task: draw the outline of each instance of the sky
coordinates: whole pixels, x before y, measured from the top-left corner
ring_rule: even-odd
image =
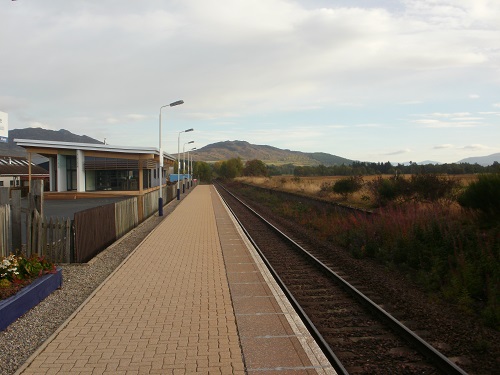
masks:
[[[177,153],[179,138],[181,151],[221,141],[236,140],[305,152],[324,152],[355,160],[377,162],[433,161],[451,163],[467,157],[482,156],[500,152],[500,0],[269,0],[20,0],[14,1],[2,0],[0,4],[0,111],[8,113],[8,129],[39,127],[54,130],[64,129],[115,145],[158,147],[161,112],[162,148],[169,153]],[[178,100],[185,100],[182,106],[159,108]],[[194,132],[178,133],[193,127]]]

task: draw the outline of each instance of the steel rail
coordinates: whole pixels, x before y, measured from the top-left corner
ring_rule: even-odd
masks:
[[[275,280],[286,296],[310,333],[316,341],[325,355],[339,375],[347,375],[349,374],[331,348],[312,322],[300,305],[281,279],[250,234],[223,196],[219,194],[219,195],[233,215],[245,234],[256,250]],[[246,207],[250,208],[230,192],[223,186],[219,184],[219,186],[236,199]]]
[[[468,375],[465,371],[458,366],[420,337],[388,313],[335,272],[271,223],[223,186],[219,184],[225,191],[244,206],[280,236],[290,243],[297,249],[305,254],[317,264],[319,265],[324,272],[333,277],[340,286],[354,298],[357,300],[371,312],[385,322],[385,324],[399,335],[408,343],[412,345],[438,368],[446,374],[453,374]],[[314,332],[316,332],[327,347],[329,351],[333,352],[309,319],[307,318],[308,322],[314,327]],[[294,302],[294,307],[298,306],[303,315],[307,317],[296,301],[286,287],[282,285],[287,291],[287,296],[290,295]],[[267,266],[272,268],[260,249],[258,249],[259,253],[263,258]],[[246,229],[244,229],[245,233],[252,243],[258,248]],[[238,219],[237,219],[241,226],[244,228]],[[276,272],[273,270],[273,277]],[[275,278],[280,278],[276,274]],[[279,280],[280,284],[284,284]],[[337,360],[339,359],[333,354]]]

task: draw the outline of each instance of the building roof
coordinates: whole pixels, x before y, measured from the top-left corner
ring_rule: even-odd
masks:
[[[29,163],[27,159],[22,157],[0,157],[0,176],[27,176],[29,172]],[[49,172],[43,168],[31,162],[31,174],[34,176],[49,176]]]
[[[65,149],[89,151],[97,151],[113,153],[152,154],[159,155],[160,153],[158,148],[150,147],[119,146],[104,144],[79,143],[69,142],[49,141],[43,140],[14,139],[14,142],[19,146],[26,148],[35,148],[58,149]],[[163,152],[163,157],[169,160],[176,161],[175,157],[167,153]]]

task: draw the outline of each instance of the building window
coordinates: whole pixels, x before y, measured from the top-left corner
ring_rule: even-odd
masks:
[[[67,190],[77,190],[77,163],[76,156],[67,156],[66,159],[67,182]]]
[[[138,181],[138,170],[95,170],[95,190],[100,191],[130,191],[139,190]]]
[[[0,187],[3,187],[4,185],[4,181],[0,181]]]
[[[12,180],[10,180],[10,186],[14,186],[14,181]]]
[[[151,187],[151,177],[152,171],[149,169],[144,169],[143,172],[143,189],[147,189]],[[156,170],[155,171],[156,173]]]

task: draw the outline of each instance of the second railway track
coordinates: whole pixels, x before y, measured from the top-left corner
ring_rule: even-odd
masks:
[[[331,352],[331,360],[339,373],[364,374],[466,374],[460,368],[372,302],[364,295],[352,290],[352,286],[319,260],[312,256],[293,240],[279,231],[254,212],[239,199],[218,185],[219,192],[269,264],[305,314],[307,318],[314,326],[310,329],[318,332],[327,350]]]

